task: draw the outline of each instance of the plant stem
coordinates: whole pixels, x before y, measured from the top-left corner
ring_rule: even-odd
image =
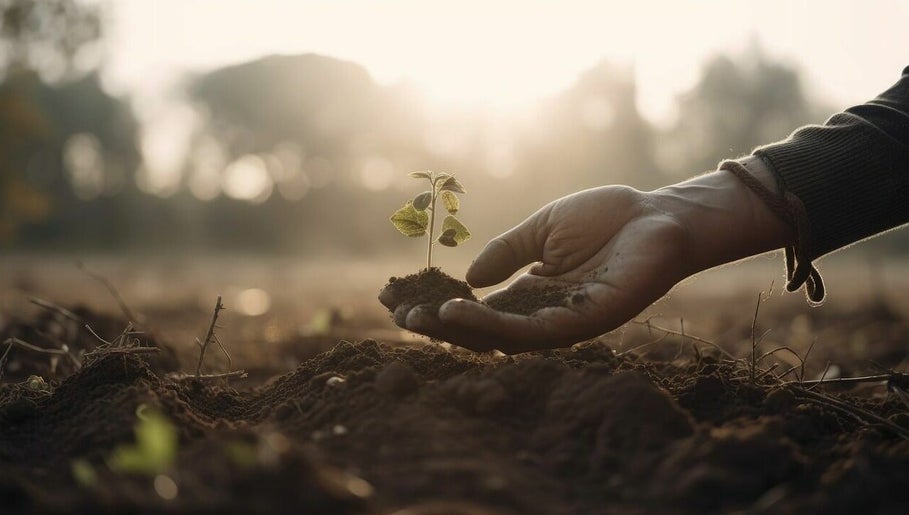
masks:
[[[428,232],[427,270],[431,269],[432,265],[433,235],[434,231],[435,209],[437,193],[436,184],[438,179],[436,178],[431,180],[431,193],[430,216]]]

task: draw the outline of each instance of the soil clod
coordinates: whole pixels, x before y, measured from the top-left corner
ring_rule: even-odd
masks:
[[[452,278],[437,268],[431,268],[402,278],[391,277],[385,288],[397,302],[386,307],[392,310],[396,324],[403,326],[408,312],[415,306],[424,305],[434,310],[450,299],[461,298],[477,302],[484,302],[477,299],[469,285],[465,282]],[[583,303],[587,299],[574,285],[551,284],[541,288],[516,290],[510,289],[498,292],[485,303],[492,308],[502,312],[528,316],[544,308],[564,306]]]

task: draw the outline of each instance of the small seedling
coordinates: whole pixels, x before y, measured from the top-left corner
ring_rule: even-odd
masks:
[[[179,445],[177,429],[165,415],[142,404],[136,409],[137,421],[134,428],[136,442],[132,445],[124,445],[116,447],[108,462],[111,469],[120,472],[151,475],[159,474],[171,466],[175,461]]]
[[[455,247],[470,239],[470,231],[454,215],[459,211],[460,203],[456,193],[465,193],[464,188],[453,175],[446,173],[436,173],[429,171],[416,171],[409,174],[412,178],[429,180],[430,190],[418,194],[390,217],[392,224],[404,235],[410,237],[421,237],[428,234],[427,257],[427,269],[432,269],[432,250],[436,242],[449,247]],[[440,198],[448,214],[442,222],[439,238],[434,240],[436,204]]]

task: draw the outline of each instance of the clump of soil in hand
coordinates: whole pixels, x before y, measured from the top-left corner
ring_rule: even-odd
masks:
[[[436,309],[449,299],[460,298],[483,303],[472,293],[472,289],[466,282],[455,279],[437,268],[429,268],[402,278],[392,277],[386,287],[392,289],[396,298],[401,299],[400,304],[412,306],[424,304]],[[496,295],[487,305],[498,311],[522,315],[530,315],[543,308],[567,305],[569,301],[575,303],[583,302],[585,297],[576,291],[574,286],[553,284],[540,289],[506,290]]]
[[[399,299],[408,299],[403,302],[414,306],[424,304],[437,308],[450,299],[461,298],[473,301],[477,301],[470,287],[466,282],[455,279],[437,268],[433,267],[401,278],[391,277],[386,288],[392,288]]]

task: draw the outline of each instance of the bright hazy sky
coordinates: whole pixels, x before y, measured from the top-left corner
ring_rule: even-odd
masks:
[[[198,115],[173,97],[186,73],[201,72],[271,54],[319,53],[362,64],[379,83],[388,85],[407,81],[420,87],[442,106],[482,105],[514,111],[533,100],[556,93],[572,83],[578,74],[605,60],[634,68],[638,86],[638,106],[646,117],[659,124],[672,123],[675,96],[693,85],[705,60],[717,53],[740,55],[757,42],[766,54],[801,67],[810,92],[833,106],[843,107],[867,100],[892,84],[909,61],[909,0],[728,0],[706,1],[640,0],[636,1],[528,0],[111,0],[107,7],[108,52],[104,72],[105,86],[115,93],[129,95],[143,124],[141,147],[146,166],[139,179],[149,191],[170,192],[180,184],[180,171]]]
[[[756,37],[768,54],[799,65],[806,73],[809,87],[836,106],[862,101],[890,85],[909,62],[909,0],[852,1],[742,0],[705,1],[455,0],[114,0],[109,10],[109,57],[105,83],[114,91],[134,95],[152,104],[184,71],[201,71],[270,54],[314,52],[355,61],[365,66],[377,81],[388,84],[407,79],[423,86],[433,98],[448,102],[512,106],[558,91],[603,58],[634,65],[640,88],[640,108],[654,120],[670,117],[673,96],[693,83],[700,66],[709,55],[720,52],[741,52]]]

